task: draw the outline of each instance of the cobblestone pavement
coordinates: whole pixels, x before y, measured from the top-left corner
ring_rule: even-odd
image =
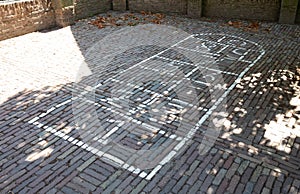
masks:
[[[254,31],[228,26],[226,21],[195,20],[176,16],[168,16],[162,20],[162,24],[172,25],[194,35],[198,43],[180,45],[182,49],[197,52],[195,46],[203,45],[208,48],[219,66],[218,72],[213,66],[206,65],[200,66],[206,71],[202,76],[209,75],[212,81],[202,79],[201,73],[194,68],[193,64],[182,56],[174,56],[166,51],[154,56],[159,60],[181,70],[192,84],[197,94],[197,114],[190,114],[183,122],[185,131],[176,131],[178,116],[175,111],[181,106],[175,94],[162,95],[170,106],[171,114],[161,122],[160,128],[149,136],[133,133],[115,119],[125,115],[114,113],[123,111],[108,100],[112,83],[124,81],[124,77],[115,77],[111,74],[118,63],[123,65],[117,68],[127,68],[161,51],[157,48],[141,47],[130,51],[130,57],[116,59],[115,64],[111,64],[112,69],[101,77],[102,85],[96,88],[95,102],[98,116],[107,133],[101,137],[90,130],[83,134],[75,125],[72,103],[74,99],[74,82],[80,65],[87,55],[87,50],[97,41],[123,27],[117,26],[100,29],[88,23],[91,19],[78,21],[74,26],[33,33],[0,42],[0,189],[1,193],[233,193],[300,193],[300,52],[300,26],[281,25],[269,23],[261,23],[259,29]],[[188,144],[175,155],[170,156],[171,150],[167,149],[163,150],[163,159],[153,156],[153,161],[158,160],[156,165],[146,169],[139,168],[128,165],[131,156],[125,148],[137,150],[144,148],[155,150],[168,141],[177,145],[193,126],[189,125],[191,121],[202,119],[214,105],[208,102],[208,85],[213,84],[215,75],[222,75],[227,93],[226,102],[218,105],[227,107],[224,124],[213,146],[204,154],[200,154],[198,148],[210,127],[207,118],[191,137],[192,143]],[[135,91],[132,102],[140,98],[146,101],[150,99],[152,94],[164,92],[160,83],[150,82]],[[105,140],[105,135],[125,146],[124,151],[109,149],[105,151],[96,149],[95,144]],[[143,124],[155,124],[144,111],[137,111],[131,114],[131,119]],[[121,13],[113,12],[109,14],[120,16]]]

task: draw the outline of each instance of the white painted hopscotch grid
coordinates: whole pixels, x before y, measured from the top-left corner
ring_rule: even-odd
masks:
[[[115,165],[123,168],[147,180],[151,180],[154,175],[179,152],[194,135],[204,122],[224,99],[246,73],[264,54],[264,50],[256,43],[233,36],[231,36],[220,34],[198,34],[188,37],[167,49],[159,53],[148,58],[137,64],[141,69],[148,67],[141,65],[144,63],[155,58],[166,61],[171,65],[177,64],[183,66],[188,65],[194,67],[182,78],[203,85],[209,84],[201,80],[194,79],[192,76],[200,68],[216,73],[209,76],[219,75],[221,74],[233,76],[235,77],[235,82],[228,86],[224,93],[215,103],[214,106],[206,108],[201,107],[197,110],[205,112],[196,125],[186,132],[184,136],[179,136],[176,134],[168,134],[163,130],[156,127],[140,121],[134,118],[130,115],[123,114],[117,110],[118,105],[108,98],[102,100],[103,102],[108,103],[111,107],[106,107],[100,103],[92,101],[87,101],[87,102],[104,109],[112,112],[122,117],[126,117],[132,121],[143,126],[144,129],[156,131],[163,136],[177,142],[170,152],[149,172],[144,171],[138,168],[128,164],[123,160],[114,155],[104,151],[102,151],[88,144],[87,143],[55,129],[54,127],[48,126],[39,121],[39,120],[62,106],[69,105],[78,97],[74,97],[63,102],[51,108],[46,112],[39,115],[28,122],[29,123],[34,125],[88,151],[111,162]],[[216,64],[203,64],[203,66],[193,64],[189,62],[170,58],[164,55],[165,53],[174,47],[191,52],[199,52],[199,54],[210,56],[215,59]],[[94,139],[105,146],[109,138],[123,126],[124,122],[116,120],[112,120],[117,124],[110,130],[100,137],[98,136]],[[224,60],[231,61],[230,65],[237,63],[244,64],[244,68],[236,67],[240,71],[238,72],[234,69],[218,69],[221,67]],[[178,99],[170,98],[170,102],[175,106],[188,106],[192,107],[193,105],[185,102]],[[161,97],[163,95],[152,90],[142,90],[157,97]],[[204,47],[209,50],[210,53],[202,53],[200,47]],[[114,77],[109,80],[118,83],[123,82],[115,77]],[[98,84],[94,89],[98,88],[102,85]],[[251,55],[252,60],[246,55]],[[120,73],[126,72],[129,68]],[[255,50],[251,48],[255,46]],[[86,91],[82,96],[86,94]]]

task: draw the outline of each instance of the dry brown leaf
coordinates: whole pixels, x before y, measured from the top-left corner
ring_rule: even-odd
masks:
[[[249,28],[253,30],[258,30],[259,26],[259,23],[257,22],[252,22],[248,25],[248,29]]]

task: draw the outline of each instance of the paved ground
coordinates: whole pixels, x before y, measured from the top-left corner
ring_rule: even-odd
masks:
[[[83,20],[70,27],[48,31],[33,33],[0,42],[1,68],[0,75],[0,193],[223,193],[300,193],[300,82],[300,27],[267,23],[251,26],[245,22],[211,21],[205,20],[201,21],[173,16],[169,16],[160,21],[195,35],[175,46],[190,53],[199,53],[199,48],[204,47],[214,62],[210,64],[203,63],[195,69],[195,64],[184,56],[175,54],[165,49],[141,46],[116,59],[106,73],[99,75],[100,84],[95,90],[94,105],[100,125],[104,127],[104,131],[94,130],[94,122],[82,122],[90,125],[80,128],[76,127],[78,116],[74,115],[73,109],[76,99],[74,95],[74,82],[78,73],[78,68],[83,61],[89,59],[88,49],[97,41],[121,28],[126,24],[99,29]],[[132,69],[126,77],[118,75],[120,71],[132,68],[142,61],[150,58],[184,72],[183,80],[188,80],[193,92],[181,97],[176,91],[170,90],[166,95],[166,86],[150,81],[136,87],[130,100],[135,104],[129,106],[128,110],[109,99],[114,87],[135,77],[137,72]],[[222,129],[212,137],[207,136],[212,127],[210,122],[223,109],[227,113],[222,115]],[[223,77],[224,91],[213,98],[209,91],[218,77]],[[143,63],[137,67],[140,72],[161,71],[161,66],[153,66],[149,63]],[[85,113],[89,106],[85,98],[81,98],[83,105],[76,114]],[[122,122],[128,111],[132,122],[128,126]],[[199,153],[199,146],[204,144],[209,151],[204,154]],[[152,150],[145,161],[141,150]],[[212,146],[205,141],[207,137],[216,140]],[[169,114],[156,116],[155,109],[160,113],[164,110]],[[110,13],[117,18],[125,14]],[[121,147],[110,146],[111,140]],[[191,101],[192,94],[196,95],[196,101]],[[151,101],[159,102],[149,108]],[[80,114],[88,121],[87,114]],[[145,17],[136,13],[135,17]],[[161,103],[167,108],[162,110]],[[143,78],[137,77],[136,82]],[[188,101],[192,106],[186,105]]]

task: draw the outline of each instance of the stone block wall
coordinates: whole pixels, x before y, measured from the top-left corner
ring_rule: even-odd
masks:
[[[128,8],[127,4],[127,0],[112,0],[112,9],[116,11],[126,11]]]
[[[110,0],[74,0],[74,11],[75,17],[76,19],[80,19],[92,16],[99,13],[105,12],[112,9],[112,1]]]
[[[296,23],[300,24],[300,1],[298,1],[298,6],[296,16],[295,23]]]
[[[187,0],[128,0],[128,6],[129,10],[136,11],[149,11],[154,12],[173,13],[186,14],[187,12]]]
[[[280,15],[279,20],[280,23],[284,23],[291,24],[295,23],[296,19],[298,4],[298,0],[282,0],[281,5]]]
[[[203,0],[203,16],[210,17],[214,17],[231,18],[260,20],[277,21],[279,17],[281,2],[280,0],[238,0],[240,1],[234,0]]]
[[[48,28],[55,26],[55,15],[53,10],[49,2],[45,0],[29,0],[25,1],[6,3],[0,3],[0,40],[1,40],[17,36],[31,32]]]

